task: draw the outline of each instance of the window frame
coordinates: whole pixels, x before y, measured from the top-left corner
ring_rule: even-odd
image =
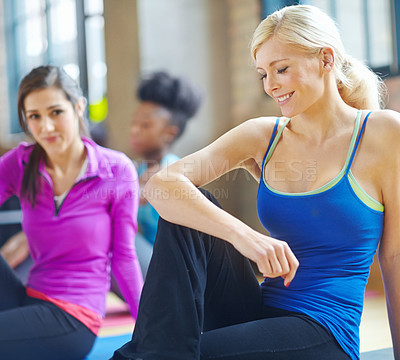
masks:
[[[390,0],[391,8],[391,24],[390,26],[392,30],[392,63],[377,67],[371,65],[371,69],[380,76],[386,79],[387,78],[400,75],[400,0]],[[308,1],[294,0],[261,0],[262,18],[268,16],[272,8],[281,8],[289,5],[306,4]],[[363,27],[366,34],[364,38],[366,51],[366,62],[369,67],[370,65],[370,53],[371,49],[368,35],[370,31],[370,28],[368,20],[368,8],[366,0],[363,1],[364,15],[364,22]],[[330,0],[331,15],[335,18],[337,13],[337,5],[335,0]]]
[[[16,110],[18,87],[21,78],[26,74],[19,74],[22,70],[20,59],[24,54],[18,52],[17,45],[18,32],[17,28],[21,23],[29,21],[29,16],[24,18],[17,18],[18,4],[14,1],[3,1],[3,7],[4,25],[3,29],[5,46],[7,50],[5,54],[7,84],[8,104],[9,112],[2,120],[2,134],[0,134],[0,140],[2,144],[11,145],[11,146],[25,138],[25,136],[19,126],[18,115]],[[88,61],[87,56],[86,29],[87,20],[95,16],[104,16],[104,7],[102,13],[85,14],[85,0],[74,0],[77,31],[75,42],[77,51],[76,61],[79,68],[79,74],[78,81],[81,88],[86,99],[88,99],[89,91]],[[58,4],[63,0],[41,0],[42,8],[42,16],[46,26],[46,32],[45,34],[48,45],[45,52],[41,55],[43,64],[51,64],[59,66],[64,66],[63,62],[51,62],[50,55],[52,51],[50,20],[50,13],[51,9],[54,4]]]

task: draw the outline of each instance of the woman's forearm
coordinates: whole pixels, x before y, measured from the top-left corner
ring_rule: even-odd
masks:
[[[384,283],[387,306],[389,320],[395,358],[396,360],[400,360],[400,291],[398,285],[400,281],[400,257],[396,257],[387,259],[380,258],[380,262]]]
[[[172,181],[161,174],[156,174],[149,180],[144,189],[144,195],[148,201],[152,204],[162,218],[170,222],[195,229],[217,237],[232,243],[238,238],[248,235],[254,231],[248,226],[236,218],[212,203],[202,194],[200,190],[183,175],[175,174]]]
[[[243,255],[256,263],[260,272],[266,277],[276,277],[280,276],[285,279],[285,285],[289,286],[296,273],[299,263],[286,242],[269,237],[254,230],[238,219],[212,203],[201,193],[193,183],[183,175],[175,173],[172,177],[166,177],[164,171],[153,176],[146,185],[143,194],[165,220],[206,233],[229,242]]]

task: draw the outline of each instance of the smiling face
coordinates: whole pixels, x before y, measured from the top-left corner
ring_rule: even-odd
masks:
[[[256,55],[256,64],[257,70],[261,75],[265,92],[275,100],[280,107],[283,116],[292,117],[298,114],[309,111],[322,100],[326,89],[325,76],[326,72],[323,66],[324,62],[321,59],[322,55],[311,55],[306,53],[299,48],[282,42],[274,37],[262,44]]]
[[[48,156],[56,156],[72,150],[73,147],[78,145],[81,141],[79,133],[79,116],[83,115],[84,107],[83,103],[78,103],[75,107],[67,98],[65,94],[62,90],[55,87],[50,87],[43,89],[33,91],[27,95],[24,101],[24,112],[28,128],[33,137],[45,151]]]

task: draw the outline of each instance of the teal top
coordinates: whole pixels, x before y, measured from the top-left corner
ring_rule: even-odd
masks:
[[[147,204],[139,206],[138,213],[138,220],[139,232],[152,246],[154,243],[156,235],[159,217],[158,213],[150,203],[145,203]],[[179,156],[172,154],[168,154],[161,160],[160,167],[164,168],[179,160]],[[139,177],[146,171],[147,167],[147,163],[143,162],[138,166],[137,170]]]
[[[359,185],[351,172],[351,166],[364,131],[369,112],[357,137],[362,110],[357,115],[354,131],[344,166],[338,175],[322,187],[312,191],[300,193],[287,193],[273,189],[268,183],[265,171],[265,165],[269,160],[289,119],[278,130],[279,118],[277,121],[263,163],[257,198],[257,207],[260,220],[272,237],[286,241],[299,261],[300,265],[294,279],[288,288],[284,286],[282,278],[266,279],[261,285],[265,305],[306,314],[313,318],[330,330],[346,353],[353,359],[359,359],[359,328],[363,306],[365,288],[369,274],[371,264],[383,231],[384,206],[368,195]]]

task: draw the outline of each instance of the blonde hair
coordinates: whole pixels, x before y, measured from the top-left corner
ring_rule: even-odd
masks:
[[[311,55],[317,55],[323,47],[333,48],[335,58],[334,71],[339,92],[343,100],[350,106],[361,109],[379,109],[385,106],[385,86],[379,77],[360,61],[346,54],[338,29],[333,20],[326,14],[316,7],[309,5],[293,5],[274,12],[261,22],[254,32],[251,44],[251,54],[254,60],[259,49],[265,42],[274,37],[288,44],[294,45]]]

